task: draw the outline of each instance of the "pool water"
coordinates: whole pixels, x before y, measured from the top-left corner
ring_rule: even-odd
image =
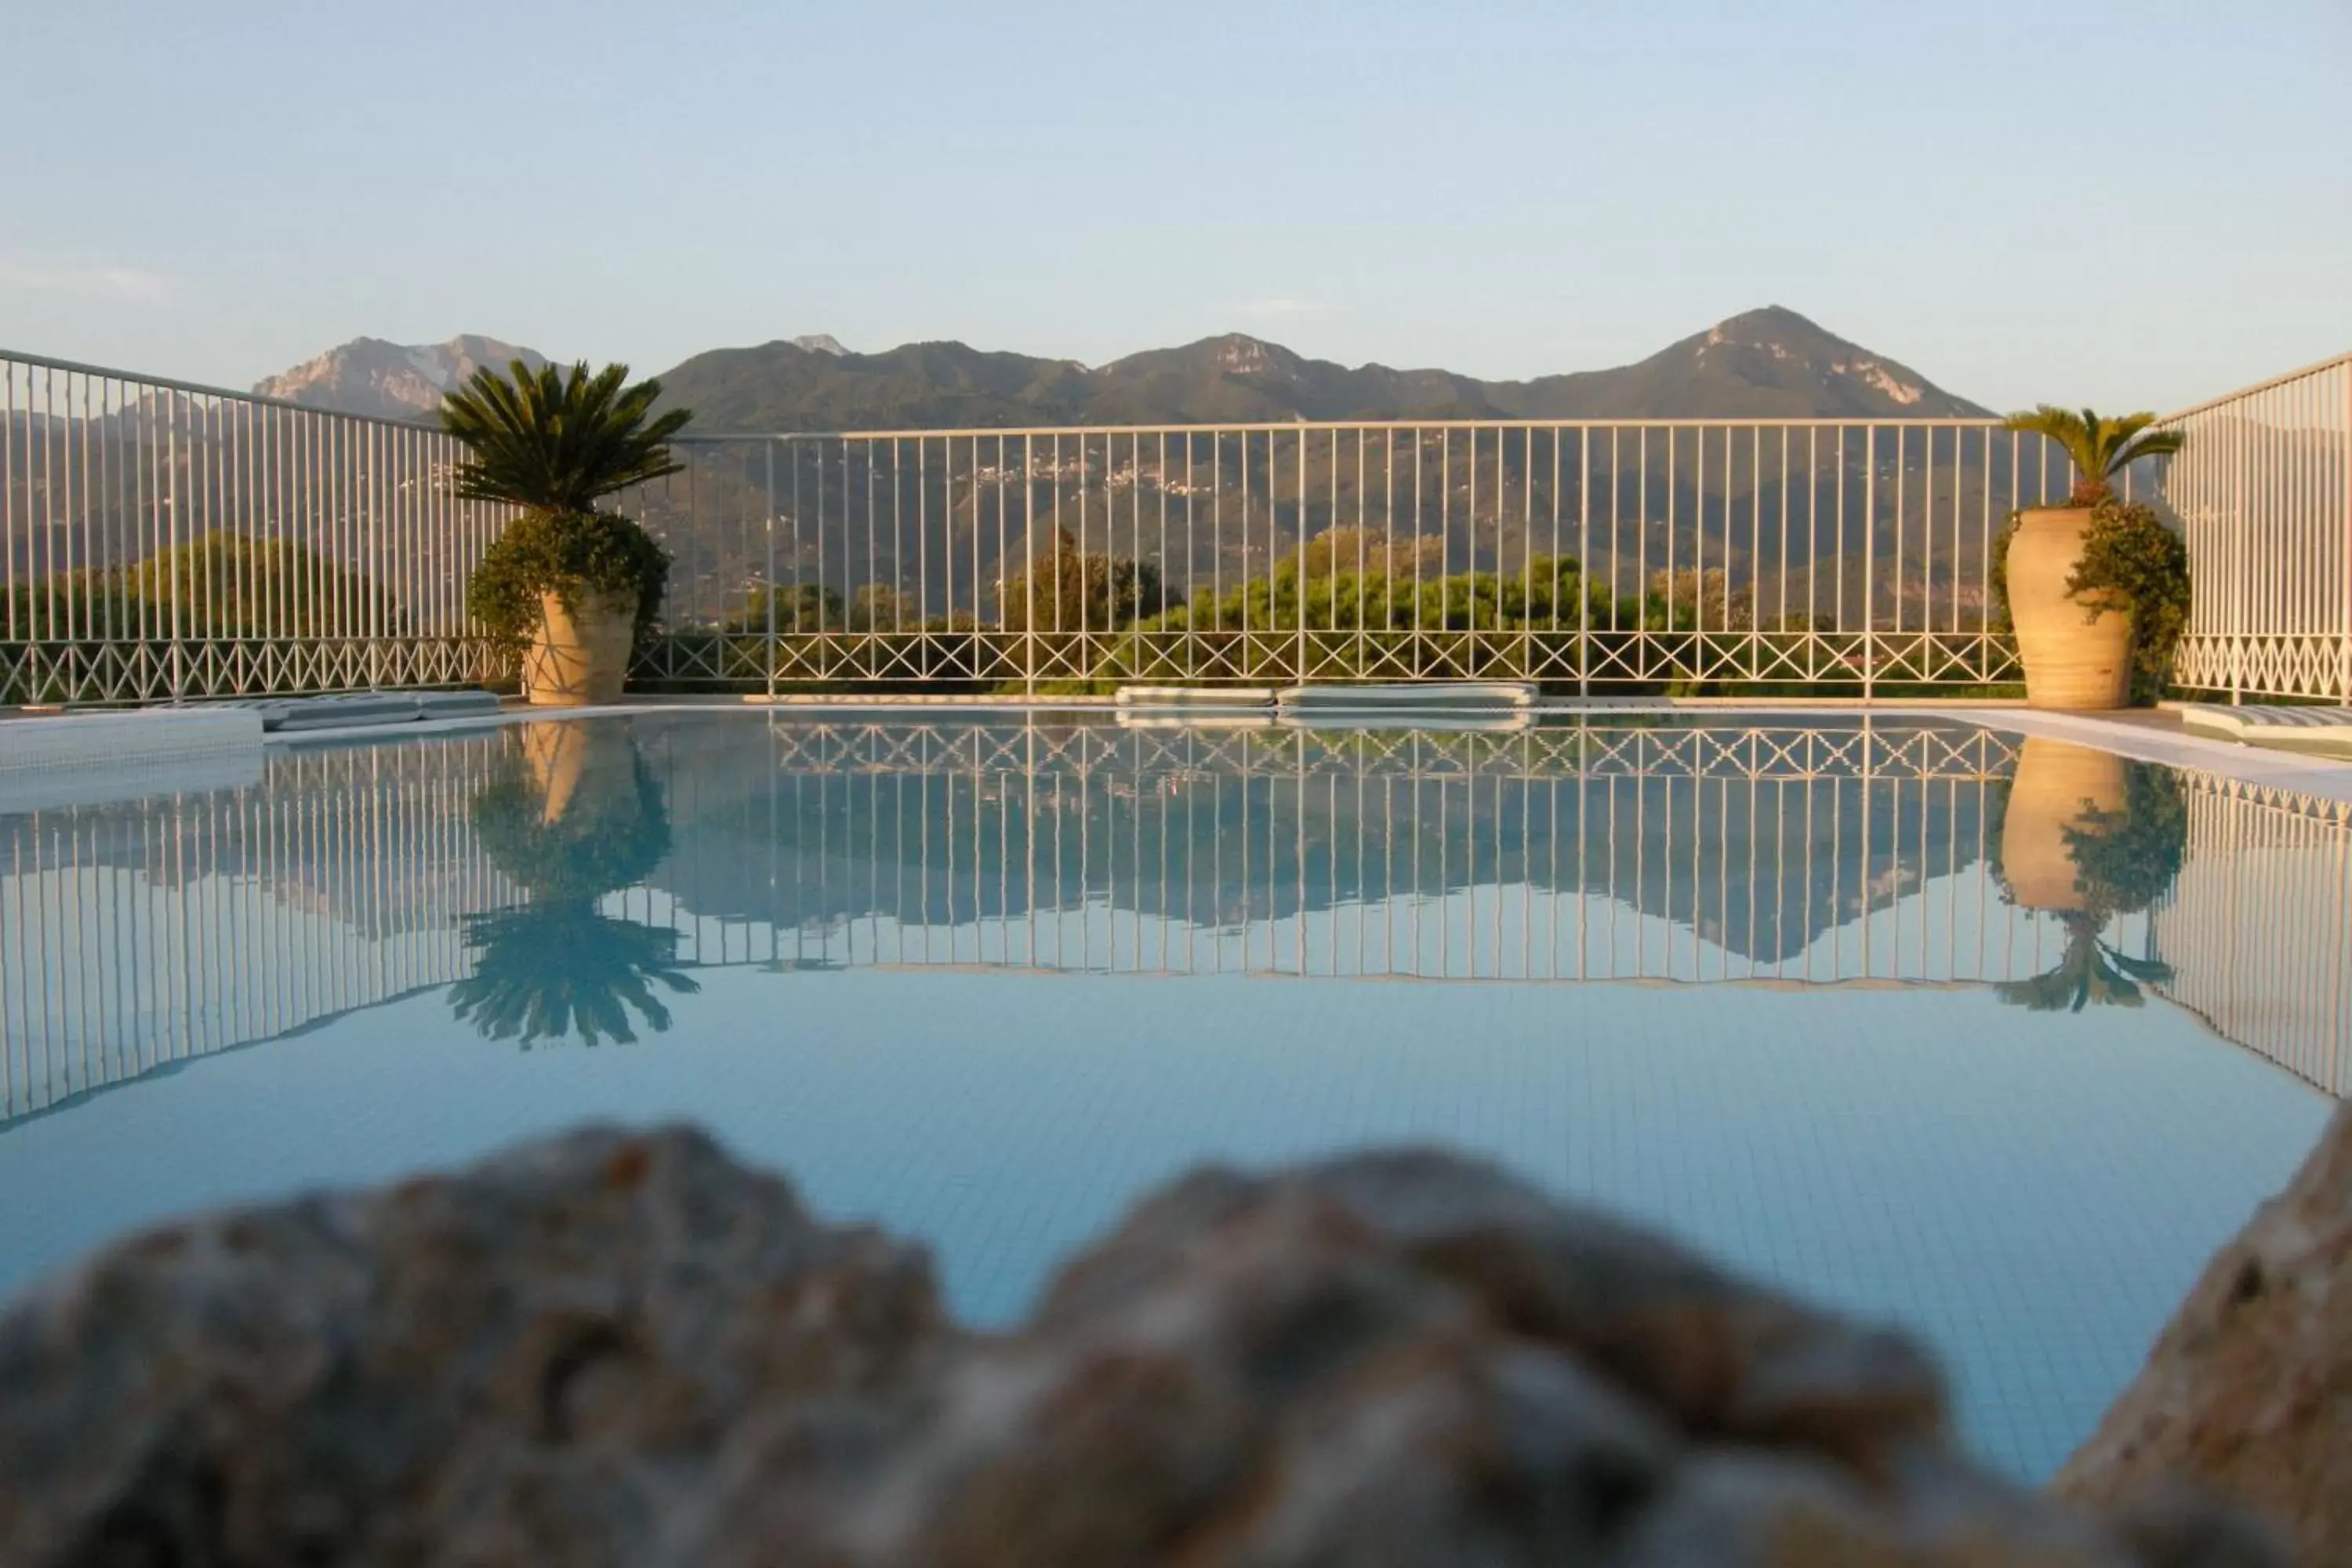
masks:
[[[958,1311],[983,1325],[1017,1320],[1050,1270],[1145,1191],[1203,1159],[1267,1165],[1373,1142],[1429,1142],[1495,1159],[1554,1191],[1656,1224],[1747,1273],[1919,1334],[1948,1364],[1969,1439],[1993,1463],[2030,1479],[2051,1472],[2123,1384],[2205,1258],[2307,1152],[2345,1081],[2352,945],[2345,928],[2346,809],[1957,723],[1588,721],[1499,731],[1317,730],[945,719],[918,723],[686,710],[272,753],[253,778],[0,816],[0,1290],[167,1214],[444,1165],[586,1118],[699,1121],[747,1158],[791,1172],[820,1210],[925,1239]]]

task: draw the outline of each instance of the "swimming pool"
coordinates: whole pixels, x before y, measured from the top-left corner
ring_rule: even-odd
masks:
[[[167,792],[0,816],[0,1290],[140,1223],[196,1206],[387,1177],[588,1118],[700,1121],[747,1157],[791,1171],[820,1209],[926,1239],[959,1311],[983,1323],[1017,1317],[1050,1268],[1145,1189],[1206,1158],[1264,1165],[1370,1142],[1433,1142],[1497,1159],[1553,1190],[1661,1225],[1749,1273],[1918,1332],[1947,1360],[1971,1442],[1996,1465],[2038,1479],[2088,1430],[2201,1264],[2308,1150],[2345,1082],[2352,939],[2345,928],[2347,807],[1951,721],[1596,718],[1494,730],[1284,729],[1268,721],[1158,725],[1076,717],[865,719],[683,710],[272,752]]]

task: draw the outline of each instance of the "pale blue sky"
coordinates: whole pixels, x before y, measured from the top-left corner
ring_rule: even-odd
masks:
[[[0,345],[239,385],[360,333],[414,342],[474,331],[655,372],[698,350],[827,330],[858,349],[936,337],[1089,361],[1237,329],[1332,358],[1516,376],[1623,363],[1741,309],[1777,301],[1997,406],[2042,399],[2167,408],[2352,346],[2352,12],[2348,0],[1738,0],[1121,5],[877,0],[858,4],[277,0],[0,0]]]

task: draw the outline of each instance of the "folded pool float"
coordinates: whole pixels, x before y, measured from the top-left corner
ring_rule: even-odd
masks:
[[[1124,686],[1116,694],[1118,707],[1165,707],[1233,710],[1269,708],[1275,704],[1276,693],[1268,687],[1170,687]]]
[[[218,705],[247,708],[258,714],[265,731],[280,735],[326,730],[380,728],[413,723],[425,720],[440,720],[495,715],[500,709],[496,694],[479,690],[453,691],[365,691]]]
[[[1511,711],[1534,706],[1538,691],[1533,684],[1512,682],[1415,682],[1381,685],[1308,685],[1286,688],[1276,695],[1279,706],[1285,710],[1347,713]]]
[[[2267,748],[2352,759],[2352,707],[2254,704],[2237,706],[2189,702],[2179,709],[2183,727],[2188,732]]]

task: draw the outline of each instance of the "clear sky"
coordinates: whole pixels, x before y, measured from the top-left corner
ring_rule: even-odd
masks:
[[[932,337],[1088,361],[1239,329],[1325,357],[1515,377],[1629,362],[1743,308],[1784,303],[1965,395],[2002,407],[2042,399],[2165,409],[2352,347],[2352,0],[1981,0],[1962,6],[1906,0],[1257,0],[783,3],[465,0],[0,0],[0,345],[241,386],[357,334],[421,342],[471,331],[655,372],[698,350],[824,331],[861,350]]]

